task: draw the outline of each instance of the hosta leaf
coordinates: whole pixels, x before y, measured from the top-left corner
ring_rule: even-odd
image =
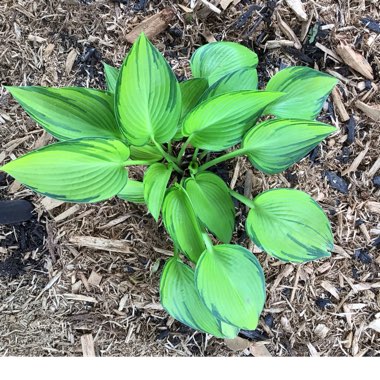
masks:
[[[174,241],[187,256],[191,261],[196,262],[205,249],[205,245],[202,236],[202,231],[188,196],[183,188],[174,185],[167,193],[165,197],[162,209],[163,220],[166,229]]]
[[[224,150],[240,142],[244,134],[255,122],[261,115],[266,106],[283,95],[280,93],[249,91],[242,91],[224,94],[200,103],[196,108],[187,115],[183,122],[182,132],[186,136],[192,136],[191,141],[192,145],[199,148],[208,150],[217,151]]]
[[[235,91],[248,90],[257,90],[258,82],[257,70],[251,67],[247,67],[232,72],[226,75],[221,78],[206,90],[201,99],[201,101],[220,95],[231,92]]]
[[[127,201],[135,203],[145,203],[144,196],[144,187],[143,182],[135,180],[130,179],[129,178],[127,183],[117,195],[120,198]]]
[[[256,54],[246,47],[238,43],[221,41],[207,44],[197,49],[193,55],[190,62],[192,72],[194,77],[207,78],[210,86],[211,85],[227,74],[238,69],[246,67],[256,67],[258,63],[258,58]]]
[[[167,142],[174,136],[181,113],[181,95],[179,85],[176,78],[168,64],[160,53],[142,33],[134,44],[122,66],[117,83],[115,106],[117,119],[122,130],[130,144],[140,146],[145,145],[153,138],[159,143]]]
[[[11,175],[17,180],[33,190],[53,198],[69,202],[97,202],[114,196],[124,187],[128,179],[128,171],[123,167],[129,156],[129,149],[122,141],[113,139],[90,138],[74,140],[53,144],[27,154],[5,165],[1,169]]]
[[[265,301],[265,280],[262,268],[254,255],[246,249],[237,245],[226,245],[215,246],[210,250],[205,251],[200,258],[196,266],[195,275],[196,285],[202,300],[210,311],[218,318],[229,324],[236,326],[242,329],[247,329],[251,330],[256,329]]]
[[[115,93],[116,89],[116,85],[119,73],[119,69],[116,68],[103,62],[104,69],[107,86],[108,91],[114,93]]]
[[[253,200],[253,207],[250,211],[246,223],[246,231],[255,244],[272,256],[286,262],[305,262],[330,256],[329,251],[333,249],[333,238],[329,221],[320,206],[306,193],[292,189],[277,189],[264,192]]]
[[[267,91],[280,91],[288,94],[272,104],[265,110],[265,114],[272,114],[282,118],[315,119],[318,115],[327,97],[337,83],[337,79],[329,75],[307,67],[295,66],[283,69],[274,76],[269,81],[266,88]]]
[[[172,258],[166,264],[163,270],[160,282],[160,295],[161,303],[165,310],[173,317],[179,321],[194,329],[208,333],[220,338],[235,338],[239,331],[238,328],[224,323],[216,318],[206,307],[201,300],[194,284],[194,271],[188,266],[179,261],[177,258]]]
[[[187,80],[180,83],[180,87],[182,96],[182,108],[181,119],[185,116],[196,106],[202,95],[208,87],[208,83],[206,79],[200,78],[196,78]]]
[[[114,115],[114,98],[111,93],[103,91],[78,87],[52,88],[33,86],[28,87],[7,87],[7,89],[20,104],[29,115],[47,131],[59,140],[64,140],[91,137],[103,137],[120,138],[121,134],[118,128]]]
[[[227,243],[231,240],[234,227],[235,212],[234,205],[225,182],[216,175],[209,172],[203,172],[198,174],[193,178],[186,179],[185,188],[193,206],[196,214],[209,230],[215,234],[217,238],[223,242]]]
[[[318,122],[305,120],[289,119],[276,119],[263,122],[252,128],[244,137],[242,146],[252,164],[257,168],[267,174],[273,174],[283,171],[302,158],[330,134],[336,131],[336,127]]]
[[[143,182],[144,184],[144,198],[148,208],[150,212],[156,221],[158,220],[161,208],[165,194],[168,183],[172,172],[172,168],[165,165],[161,163],[156,163],[151,165],[145,173]]]
[[[158,161],[162,159],[163,158],[162,153],[158,150],[156,146],[152,145],[136,146],[131,145],[130,147],[131,157],[132,160],[140,160],[151,161],[155,160]]]

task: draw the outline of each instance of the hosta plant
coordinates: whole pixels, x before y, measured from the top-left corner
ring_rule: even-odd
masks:
[[[275,74],[264,89],[258,89],[257,55],[248,48],[233,42],[216,42],[205,45],[196,50],[190,61],[193,78],[179,83],[165,59],[143,34],[134,43],[120,70],[104,65],[108,91],[84,88],[7,87],[7,89],[33,119],[59,141],[29,153],[6,164],[1,168],[29,188],[43,195],[68,202],[99,202],[115,196],[130,202],[144,203],[156,221],[161,217],[165,227],[173,242],[174,253],[164,266],[160,283],[160,299],[165,310],[176,319],[193,328],[219,337],[234,338],[241,329],[256,329],[265,301],[265,279],[262,266],[250,250],[231,242],[235,226],[235,199],[247,206],[246,231],[249,238],[266,253],[284,262],[301,263],[328,257],[333,246],[333,239],[329,222],[321,208],[310,196],[300,190],[281,188],[268,190],[250,199],[232,190],[212,169],[215,165],[238,156],[246,156],[255,169],[270,175],[281,172],[300,160],[336,129],[332,126],[315,120],[326,98],[336,83],[333,77],[307,67],[288,67]],[[143,179],[137,180],[128,171],[129,166],[143,165],[146,169]]]

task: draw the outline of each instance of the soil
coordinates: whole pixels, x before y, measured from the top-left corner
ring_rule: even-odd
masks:
[[[213,40],[237,41],[255,50],[261,60],[258,69],[261,89],[276,71],[288,65],[305,65],[340,76],[339,95],[349,118],[342,117],[335,98],[329,97],[319,120],[338,126],[339,132],[325,141],[300,162],[279,175],[267,176],[253,169],[245,159],[240,158],[214,168],[235,190],[254,196],[268,188],[293,187],[310,193],[321,205],[331,220],[336,246],[331,259],[300,265],[285,264],[269,258],[250,242],[244,230],[246,208],[237,205],[237,227],[233,241],[253,250],[263,266],[267,280],[267,300],[257,331],[241,331],[240,337],[249,340],[250,346],[232,351],[223,341],[192,330],[169,317],[159,305],[158,282],[163,265],[172,250],[172,245],[161,223],[156,224],[144,206],[131,204],[115,199],[98,204],[80,205],[51,203],[0,173],[0,200],[29,200],[35,207],[32,219],[14,224],[0,225],[0,355],[17,356],[83,356],[85,337],[91,335],[96,356],[243,356],[258,355],[254,347],[264,344],[271,356],[380,356],[380,334],[368,325],[380,315],[380,243],[379,170],[372,173],[371,169],[379,156],[379,124],[355,106],[357,99],[374,108],[379,107],[380,31],[380,8],[376,1],[364,0],[303,1],[310,24],[300,22],[285,1],[236,1],[218,15],[204,7],[189,13],[190,2],[159,0],[144,1],[3,0],[0,5],[0,85],[84,86],[105,89],[102,61],[119,67],[130,46],[124,38],[141,21],[167,7],[174,9],[175,17],[166,30],[151,39],[175,70],[180,81],[190,76],[188,60],[195,48]],[[22,110],[2,86],[0,92],[0,164],[53,141]],[[370,64],[374,79],[369,79],[332,55],[341,42],[348,44]],[[77,246],[69,241],[75,236],[122,240],[128,244],[129,254]],[[269,41],[292,40],[279,25],[277,13],[302,43],[302,49],[285,45],[271,49]],[[71,68],[67,58],[77,53]],[[354,160],[366,149],[359,163]]]

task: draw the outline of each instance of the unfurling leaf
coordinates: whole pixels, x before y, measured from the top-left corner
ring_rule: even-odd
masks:
[[[123,188],[117,195],[120,198],[129,202],[138,203],[143,203],[145,202],[144,197],[144,187],[143,182],[135,180],[130,179],[129,178],[127,183]]]
[[[270,79],[266,87],[266,91],[278,91],[286,93],[285,96],[267,107],[264,114],[271,114],[283,118],[292,118],[313,120],[317,117],[321,110],[326,99],[339,80],[329,75],[307,67],[294,66],[283,69]]]
[[[257,90],[258,82],[257,70],[251,67],[247,67],[232,72],[224,76],[207,89],[203,95],[201,101],[220,95],[231,92],[235,91],[250,90]]]
[[[180,187],[174,186],[167,193],[165,197],[162,209],[163,220],[166,229],[176,244],[186,255],[190,260],[196,263],[199,257],[205,249],[205,244],[202,237],[202,230],[199,224],[191,203],[184,189]]]
[[[246,223],[246,231],[255,244],[269,254],[283,261],[299,263],[318,259],[330,256],[330,252],[333,248],[333,237],[328,219],[319,205],[306,193],[292,189],[276,189],[264,192],[253,200],[253,207],[250,211]]]
[[[123,64],[118,78],[115,103],[116,114],[120,127],[130,144],[138,146],[146,145],[152,139],[159,143],[168,142],[176,132],[181,112],[181,95],[179,85],[176,78],[168,64],[160,53],[142,33],[134,44]]]
[[[209,310],[219,319],[227,323],[243,329],[253,330],[257,327],[260,314],[264,306],[265,300],[265,280],[262,268],[254,255],[246,249],[237,245],[226,245],[215,246],[210,250],[206,250],[200,258],[197,264],[195,272],[195,279],[197,288],[201,298]]]
[[[112,93],[115,93],[116,89],[116,86],[119,73],[119,69],[105,63],[103,63],[105,74],[106,81],[107,85],[107,90]]]
[[[232,237],[235,221],[235,211],[233,203],[226,184],[221,178],[214,174],[209,172],[198,173],[194,178],[187,179],[184,186],[194,208],[195,213],[210,231],[215,234],[218,239],[225,243],[229,243]]]
[[[109,198],[119,193],[126,184],[128,179],[128,171],[123,167],[129,156],[129,149],[121,140],[94,138],[92,139],[81,139],[53,144],[27,154],[5,165],[0,169],[11,175],[17,180],[33,190],[50,197],[68,202],[98,202]]]
[[[112,94],[108,92],[92,89],[75,87],[57,88],[52,88],[33,86],[28,87],[7,87],[7,89],[20,104],[29,115],[48,132],[58,139],[63,140],[94,137],[115,138],[121,137],[114,114],[114,98]]]
[[[143,182],[144,184],[144,195],[145,201],[150,212],[156,221],[158,220],[161,208],[164,198],[167,186],[172,172],[172,168],[165,165],[161,163],[156,163],[151,165],[145,173]]]
[[[270,174],[278,173],[286,169],[302,158],[330,134],[336,131],[335,127],[315,121],[288,119],[276,119],[263,122],[252,128],[244,137],[242,146],[250,161],[254,166],[265,173]]]
[[[258,63],[258,58],[256,54],[245,46],[232,42],[227,42],[222,41],[207,44],[197,49],[193,55],[190,62],[192,72],[194,77],[204,78],[208,79],[209,85],[211,85],[227,74],[238,69],[248,67],[256,67]]]
[[[229,325],[217,319],[205,306],[199,296],[194,283],[194,271],[188,266],[184,264],[174,257],[167,262],[163,270],[160,283],[160,299],[163,307],[171,316],[183,323],[197,330],[209,333],[217,337],[224,338],[233,338],[237,335],[239,330],[237,327]]]
[[[221,95],[205,101],[201,103],[192,111],[187,115],[183,122],[182,133],[186,136],[191,136],[191,142],[193,146],[203,149],[216,151],[220,151],[228,148],[240,142],[245,132],[251,127],[261,115],[266,106],[283,95],[281,93],[250,91],[240,91]]]

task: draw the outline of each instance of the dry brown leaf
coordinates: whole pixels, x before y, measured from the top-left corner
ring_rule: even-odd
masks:
[[[370,118],[376,122],[379,122],[380,120],[380,108],[378,105],[370,106],[358,100],[358,101],[355,102],[355,106],[368,116]]]
[[[251,344],[249,348],[251,353],[254,357],[272,357],[271,353],[268,350],[265,345],[261,342],[255,342]]]
[[[287,4],[293,11],[295,13],[299,20],[303,21],[307,21],[308,19],[307,15],[305,11],[303,3],[302,4],[301,0],[285,0]]]
[[[70,73],[72,69],[78,54],[76,50],[74,49],[72,49],[69,53],[66,59],[65,67],[65,71],[67,75],[70,74]]]
[[[251,343],[251,342],[247,340],[240,337],[235,337],[237,338],[229,339],[225,339],[224,341],[227,347],[231,349],[233,351],[242,351],[250,347]]]
[[[362,55],[355,51],[348,45],[342,43],[336,47],[336,51],[346,64],[356,71],[360,73],[365,77],[373,81],[373,72],[372,68],[366,59]]]

